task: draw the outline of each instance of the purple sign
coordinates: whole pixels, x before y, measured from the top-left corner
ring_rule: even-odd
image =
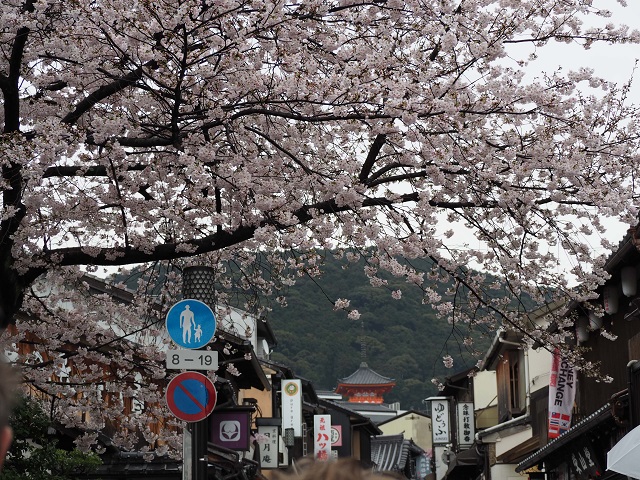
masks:
[[[250,429],[251,409],[239,409],[219,410],[215,410],[210,416],[210,441],[215,444],[225,448],[233,450],[248,451],[250,444]]]

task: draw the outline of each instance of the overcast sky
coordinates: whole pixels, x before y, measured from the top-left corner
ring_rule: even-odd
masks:
[[[593,68],[596,75],[619,84],[626,83],[632,77],[636,59],[640,59],[640,45],[620,45],[598,44],[587,50],[576,45],[554,42],[550,42],[544,47],[535,51],[539,58],[529,66],[530,74],[524,79],[530,81],[542,71],[552,72],[561,67],[565,71],[573,70],[583,67]],[[602,26],[607,23],[626,24],[632,29],[640,30],[640,0],[629,0],[629,7],[620,7],[616,0],[593,0],[596,7],[610,9],[614,15],[606,20],[591,16],[585,22],[585,27],[594,25]],[[452,240],[446,243],[453,248],[464,248],[465,244],[471,243],[474,248],[478,246],[475,241],[471,240],[464,228],[453,228],[457,233]],[[617,245],[626,233],[628,226],[615,222],[607,222],[610,226],[606,238]],[[632,86],[629,100],[640,105],[640,65],[635,75],[636,79]],[[516,46],[514,52],[514,59],[526,58],[533,50],[529,46],[527,51],[522,51],[522,46]],[[592,241],[591,246],[598,254],[609,253],[600,249],[598,241]],[[444,221],[438,232],[447,230],[452,227]],[[565,270],[569,265],[561,260],[558,270]]]
[[[632,85],[629,100],[640,105],[640,63],[635,74],[633,72],[636,60],[640,59],[640,45],[611,45],[602,43],[594,46],[588,50],[573,45],[551,42],[542,50],[538,50],[538,59],[534,62],[532,75],[541,71],[553,71],[561,66],[564,70],[571,70],[581,67],[589,67],[595,70],[596,75],[617,83],[627,83],[633,74],[635,79]],[[610,22],[616,24],[626,24],[632,29],[640,30],[640,0],[628,0],[629,6],[621,7],[616,0],[594,0],[595,5],[612,11],[613,15],[610,19],[600,19],[593,17],[584,24],[593,25],[596,21],[600,26]],[[608,239],[616,244],[624,237],[628,226],[619,224],[612,224]]]
[[[545,49],[538,52],[539,56],[534,65],[535,69],[553,70],[559,67],[574,69],[581,66],[593,67],[597,74],[608,80],[623,83],[629,80],[633,72],[635,62],[640,56],[640,45],[618,45],[598,44],[587,50],[570,45],[552,42]],[[616,0],[594,0],[595,5],[612,11],[613,15],[610,19],[600,19],[592,16],[587,22],[592,25],[596,22],[600,26],[610,22],[616,24],[627,24],[630,28],[640,30],[640,0],[628,0],[628,7],[621,7]],[[640,71],[636,76],[636,80],[632,89],[634,102],[640,103]]]

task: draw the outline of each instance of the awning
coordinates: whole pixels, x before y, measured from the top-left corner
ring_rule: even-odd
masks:
[[[640,458],[640,426],[637,426],[623,437],[607,454],[607,469],[634,478],[640,478],[640,461],[637,460]]]
[[[102,458],[103,462],[96,470],[83,473],[82,478],[87,479],[116,480],[124,478],[131,480],[144,480],[148,479],[159,480],[178,480],[182,478],[182,462],[165,457],[155,457],[149,461],[144,458],[145,454],[141,452],[119,452],[115,454],[108,454]]]
[[[229,480],[246,480],[247,478],[265,478],[261,476],[258,477],[259,467],[259,463],[250,459],[242,457],[239,452],[233,450],[227,449],[209,442],[207,446],[208,478],[213,474],[215,478],[223,478]]]
[[[535,466],[544,461],[548,457],[555,454],[562,448],[569,445],[581,436],[598,426],[612,420],[611,404],[608,403],[578,423],[565,433],[549,442],[535,453],[527,458],[517,465],[515,471],[520,472]]]
[[[221,332],[218,334],[221,341],[211,344],[211,347],[218,352],[219,364],[223,372],[228,364],[232,364],[240,375],[231,374],[225,375],[221,374],[218,376],[228,376],[238,388],[245,389],[256,388],[260,390],[271,390],[271,384],[269,380],[266,376],[258,358],[250,342],[226,332]],[[226,348],[227,343],[231,345],[231,348]]]
[[[444,479],[449,480],[465,480],[477,477],[482,471],[484,463],[483,455],[477,450],[477,446],[475,445],[470,448],[462,451],[451,457]]]

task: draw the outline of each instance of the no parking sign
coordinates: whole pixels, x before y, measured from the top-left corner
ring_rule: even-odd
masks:
[[[217,399],[217,394],[213,383],[203,374],[196,372],[184,372],[179,374],[171,380],[167,388],[166,395],[166,402],[171,412],[179,419],[188,422],[198,422],[208,417],[214,409]]]

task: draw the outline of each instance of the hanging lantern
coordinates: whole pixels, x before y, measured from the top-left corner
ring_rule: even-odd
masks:
[[[604,309],[607,314],[613,314],[617,313],[618,309],[618,290],[616,286],[605,286],[603,293],[603,303]]]
[[[621,269],[621,279],[622,291],[625,296],[630,297],[636,295],[637,289],[637,272],[636,267],[632,266],[626,266]]]
[[[597,315],[593,312],[589,312],[589,328],[592,332],[601,328],[603,324],[603,318]]]
[[[582,343],[586,342],[589,338],[589,331],[587,327],[589,322],[586,317],[580,316],[577,320],[575,325],[576,327],[576,336],[578,343]]]

